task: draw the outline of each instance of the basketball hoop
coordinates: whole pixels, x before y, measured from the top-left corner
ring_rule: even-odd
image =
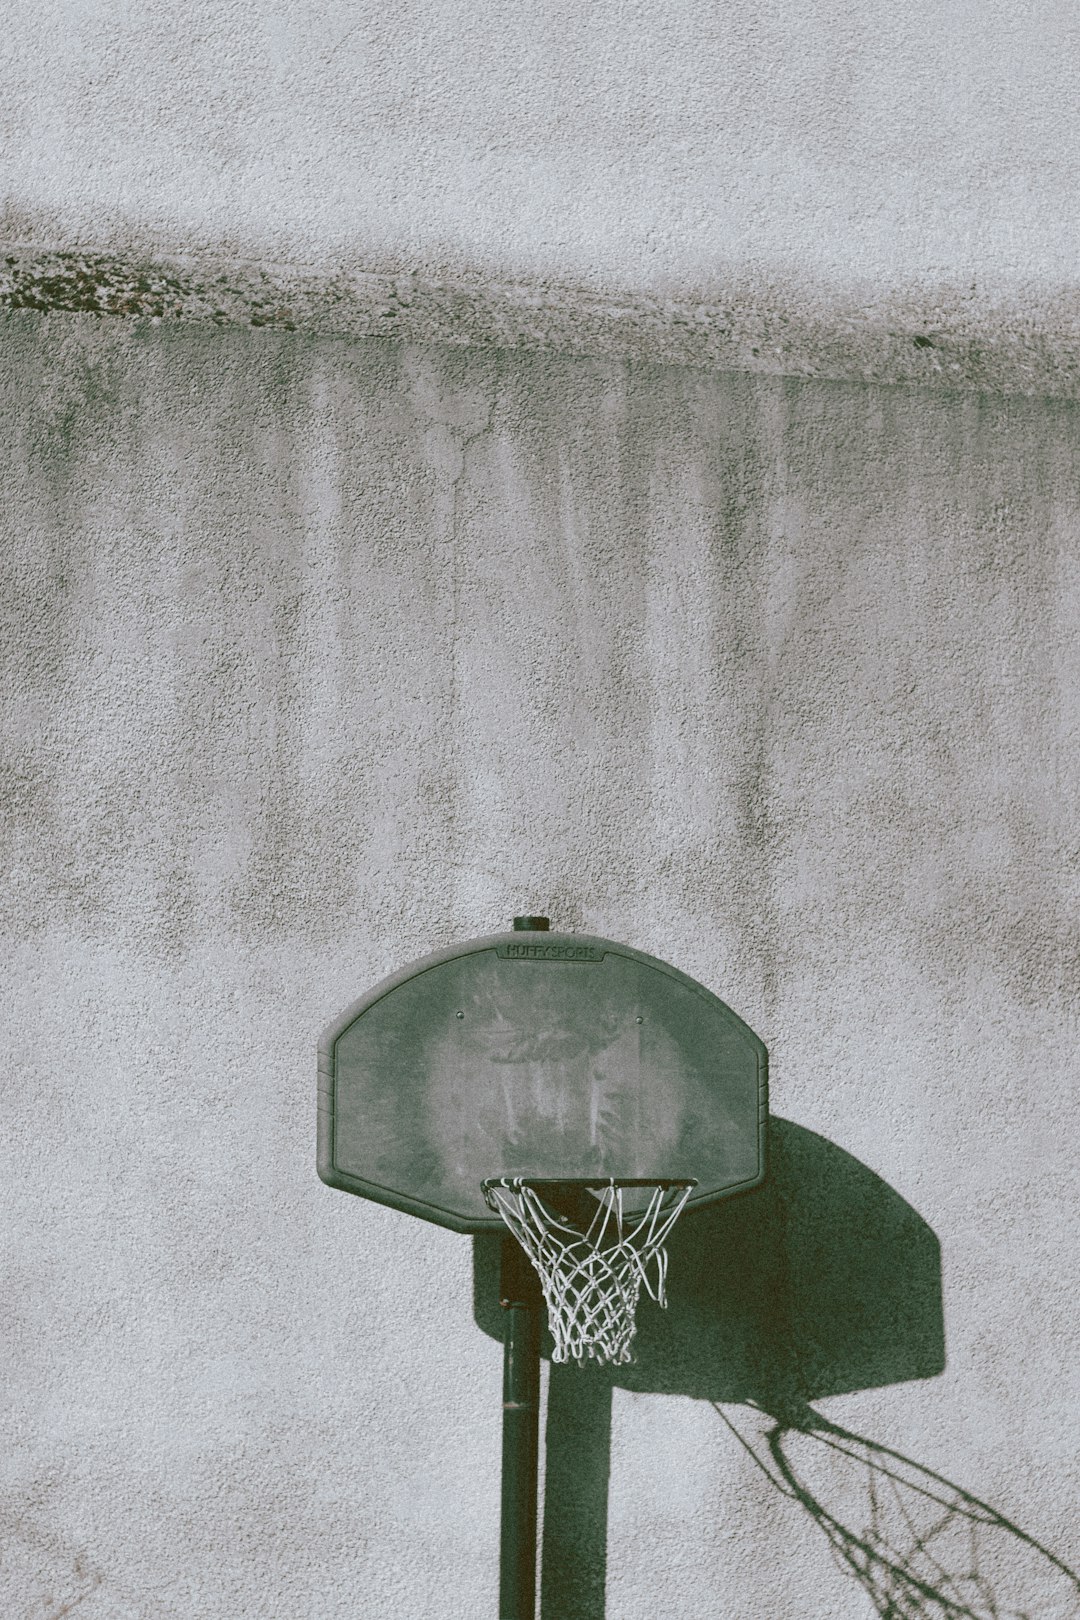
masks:
[[[519,1177],[492,1178],[482,1183],[487,1204],[501,1216],[538,1273],[549,1316],[554,1362],[591,1358],[603,1363],[628,1363],[636,1327],[636,1310],[642,1286],[660,1306],[665,1306],[666,1239],[697,1182],[691,1179],[654,1181],[593,1179],[564,1182]],[[637,1189],[637,1208],[627,1208],[626,1190]]]
[[[713,993],[668,963],[602,936],[553,932],[546,916],[515,916],[512,930],[454,944],[398,970],[345,1009],[320,1040],[318,1170],[326,1184],[464,1233],[502,1234],[503,1433],[499,1600],[501,1620],[534,1620],[540,1381],[541,1286],[549,1315],[556,1362],[629,1362],[641,1290],[663,1305],[667,1237],[692,1194],[695,1207],[760,1185],[765,1175],[767,1052],[759,1038]],[[647,1174],[678,1169],[684,1180]]]

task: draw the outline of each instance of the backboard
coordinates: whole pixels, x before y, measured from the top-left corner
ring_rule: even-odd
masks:
[[[756,1186],[764,1178],[768,1064],[765,1046],[721,1000],[681,971],[634,948],[591,935],[522,931],[482,937],[444,949],[395,973],[354,1003],[324,1031],[319,1047],[318,1173],[326,1183],[464,1232],[503,1231],[502,1219],[486,1204],[481,1184],[491,1177],[520,1176],[558,1181],[598,1177],[645,1181],[686,1178],[697,1180],[687,1208]]]

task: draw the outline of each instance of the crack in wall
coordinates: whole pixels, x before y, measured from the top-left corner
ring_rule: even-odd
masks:
[[[482,391],[482,414],[479,426],[462,431],[458,444],[458,465],[451,478],[449,491],[450,611],[448,722],[452,740],[461,706],[461,670],[459,646],[467,537],[462,532],[462,496],[468,485],[469,456],[473,448],[491,432],[497,406],[500,380],[499,358],[497,354],[492,357],[490,386]],[[461,847],[462,831],[459,812],[462,790],[458,781],[453,795],[447,825],[448,878],[452,915],[461,914],[458,892],[460,875],[469,863]],[[460,761],[461,753],[454,749],[454,759]]]

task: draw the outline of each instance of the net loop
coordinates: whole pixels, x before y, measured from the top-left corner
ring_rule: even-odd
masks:
[[[630,1361],[641,1288],[662,1307],[666,1304],[667,1255],[664,1243],[697,1182],[692,1180],[623,1183],[614,1179],[551,1183],[516,1176],[488,1180],[482,1185],[488,1205],[500,1215],[538,1273],[548,1313],[555,1362],[594,1360],[618,1364]],[[588,1189],[595,1200],[595,1211],[587,1211],[580,1221],[555,1204],[560,1201],[554,1190],[545,1198],[539,1188]],[[624,1193],[630,1186],[649,1192],[643,1209],[627,1210]]]

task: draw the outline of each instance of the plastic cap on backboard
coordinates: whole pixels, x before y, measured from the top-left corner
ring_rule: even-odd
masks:
[[[513,920],[513,931],[548,931],[550,927],[549,919],[544,916],[515,916]]]

